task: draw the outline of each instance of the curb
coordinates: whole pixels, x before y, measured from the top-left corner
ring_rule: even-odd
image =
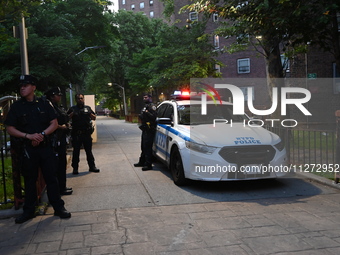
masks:
[[[340,191],[340,183],[334,183],[336,182],[327,178],[310,173],[304,172],[295,172],[296,174],[304,179],[308,179],[306,180],[317,182],[321,184],[329,186],[333,188],[339,189]]]

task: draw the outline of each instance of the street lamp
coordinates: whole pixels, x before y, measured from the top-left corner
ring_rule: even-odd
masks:
[[[123,98],[124,112],[125,116],[129,115],[128,114],[126,101],[125,94],[125,88],[122,86],[116,83],[108,83],[108,87],[109,86],[115,85],[122,89],[123,94]]]
[[[86,47],[82,50],[74,55],[76,55],[76,56],[89,49],[96,49],[105,47],[107,46],[93,46],[89,47]]]
[[[103,48],[107,46],[93,46],[89,47],[85,47],[84,49],[74,55],[76,56],[80,54],[89,49],[94,49]],[[69,85],[70,93],[70,106],[74,105],[73,104],[72,86],[71,82]]]

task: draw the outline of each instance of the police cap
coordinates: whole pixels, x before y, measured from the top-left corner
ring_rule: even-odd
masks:
[[[26,84],[30,84],[36,86],[37,84],[37,80],[34,76],[30,75],[22,75],[21,74],[20,79],[19,85]]]
[[[60,87],[54,87],[52,88],[45,93],[46,96],[49,97],[55,95],[57,95],[62,96],[63,94],[61,92]]]

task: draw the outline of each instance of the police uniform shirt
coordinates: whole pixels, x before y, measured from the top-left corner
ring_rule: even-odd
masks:
[[[155,121],[157,117],[156,106],[152,103],[148,103],[150,104],[146,104],[144,108],[142,109],[142,113],[143,117],[142,120],[142,124],[146,124],[148,122],[152,123],[151,124],[151,125],[155,125]],[[147,110],[148,112],[145,111]]]
[[[80,108],[76,105],[77,106],[72,106],[68,113],[69,115],[72,111],[74,113],[72,117],[72,130],[75,131],[79,131],[77,130],[83,131],[88,130],[91,125],[91,113],[94,114],[95,114],[91,108],[90,106],[84,105],[84,107]]]
[[[65,109],[61,106],[58,106],[58,104],[54,104],[53,102],[53,105],[56,111],[57,115],[57,120],[59,125],[63,125],[68,123],[68,116]]]
[[[8,113],[7,117],[5,121],[5,125],[10,126],[14,126],[18,130],[25,133],[32,134],[36,133],[40,133],[44,130],[49,126],[51,121],[57,118],[57,115],[50,101],[35,97],[32,103],[23,98],[13,103]]]

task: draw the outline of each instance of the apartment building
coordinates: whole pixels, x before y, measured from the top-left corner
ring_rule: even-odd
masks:
[[[142,12],[150,18],[163,18],[162,14],[164,7],[163,3],[160,2],[156,0],[157,1],[151,0],[119,0],[119,9],[129,10],[131,11],[138,12]]]
[[[314,115],[307,118],[294,108],[291,112],[292,117],[296,117],[303,122],[314,123],[334,123],[334,112],[340,108],[340,82],[339,75],[336,71],[334,58],[330,53],[326,53],[318,49],[311,49],[307,54],[303,54],[296,56],[286,64],[285,68],[286,76],[293,78],[303,78],[308,77],[307,82],[301,85],[311,91],[312,97],[308,105],[308,107]],[[266,68],[264,56],[253,48],[249,48],[244,51],[231,54],[223,52],[223,48],[230,43],[230,39],[222,38],[214,34],[214,30],[218,27],[220,21],[218,16],[213,15],[207,25],[207,33],[211,33],[211,41],[215,47],[215,50],[220,52],[217,59],[224,63],[225,67],[215,66],[221,72],[223,78],[266,78]],[[163,18],[162,14],[164,7],[163,3],[157,0],[119,0],[119,9],[131,10],[137,12],[144,12],[149,18]],[[263,83],[257,84],[251,81],[257,79],[249,79],[249,84],[245,84],[244,88],[251,85],[256,93],[253,97],[254,105],[257,109],[266,109],[271,105],[271,101],[268,95],[267,86]],[[194,21],[202,19],[200,15],[194,12],[190,12],[179,14],[180,8],[185,5],[191,2],[187,0],[175,0],[175,13],[171,20],[176,22],[176,26],[188,26],[188,21]],[[324,101],[321,108],[319,103]],[[328,80],[324,79],[319,78],[328,78]]]

